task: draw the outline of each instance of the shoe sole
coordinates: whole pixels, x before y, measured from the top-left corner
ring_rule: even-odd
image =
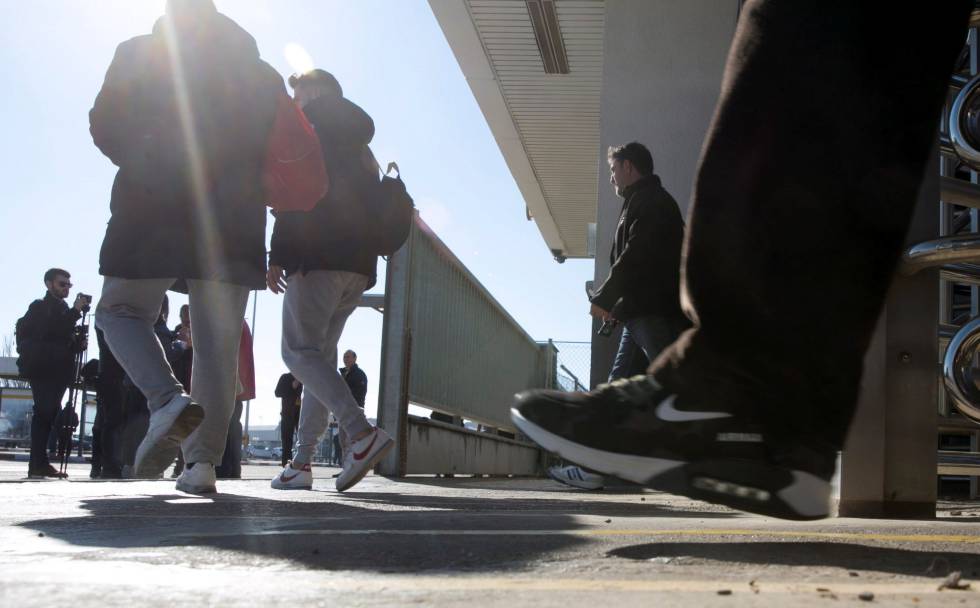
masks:
[[[178,482],[176,484],[176,489],[185,493],[199,495],[216,493],[216,486],[196,487],[187,486]]]
[[[548,431],[527,419],[515,408],[510,411],[512,419],[522,432],[542,447],[580,465],[658,490],[726,506],[738,510],[784,519],[805,521],[827,518],[830,514],[830,483],[807,472],[783,468],[750,460],[709,460],[690,462],[609,452],[578,444]]]
[[[349,489],[358,483],[369,471],[373,469],[378,462],[391,450],[394,445],[394,439],[389,437],[385,444],[381,446],[375,454],[369,459],[358,476],[350,480],[342,486],[337,485],[335,489],[339,492],[343,492]]]
[[[278,475],[271,481],[270,485],[272,489],[281,490],[312,490],[312,478],[309,485],[292,485],[283,483],[279,481],[282,474]]]
[[[280,490],[312,490],[312,484],[303,486],[285,485],[275,485],[274,483],[270,485],[273,489]]]
[[[204,409],[199,405],[193,402],[187,404],[175,418],[169,429],[160,435],[155,442],[148,442],[146,437],[137,450],[132,473],[134,478],[149,478],[153,479],[161,477],[164,472],[175,460],[180,443],[198,427],[204,418]]]

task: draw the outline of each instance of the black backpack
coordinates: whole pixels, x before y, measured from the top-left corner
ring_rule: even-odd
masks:
[[[17,320],[15,326],[16,351],[18,355],[16,363],[19,372],[21,376],[26,378],[30,376],[33,368],[35,349],[31,348],[33,344],[32,336],[28,335],[26,324],[26,320],[27,314]]]
[[[368,245],[377,255],[391,256],[407,241],[414,219],[415,208],[413,198],[409,195],[400,175],[400,171],[396,163],[390,162],[385,174],[375,187],[372,196],[368,197],[369,211]],[[393,168],[396,172],[396,176],[392,177],[388,175]]]

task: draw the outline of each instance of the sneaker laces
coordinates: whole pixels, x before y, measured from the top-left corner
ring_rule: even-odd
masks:
[[[644,405],[650,402],[652,394],[662,388],[650,376],[641,374],[628,378],[622,378],[606,383],[599,384],[593,394],[597,396],[611,397],[617,401],[632,405]]]

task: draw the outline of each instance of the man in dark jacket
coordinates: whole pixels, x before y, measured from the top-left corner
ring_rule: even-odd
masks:
[[[348,388],[337,368],[337,344],[347,320],[358,304],[362,293],[376,282],[377,255],[366,245],[365,236],[372,219],[366,215],[364,202],[378,180],[378,171],[368,146],[374,134],[373,120],[359,107],[345,98],[338,81],[326,71],[316,70],[289,78],[297,100],[319,137],[330,182],[330,192],[308,213],[279,213],[272,237],[267,284],[275,294],[288,286],[284,300],[282,354],[287,367],[304,386],[296,456],[272,481],[273,489],[310,488],[312,484],[311,462],[320,437],[326,431],[331,411],[352,443],[335,487],[342,492],[357,483],[393,446],[393,440],[382,430],[372,427]]]
[[[301,401],[303,385],[289,372],[282,374],[275,389],[275,396],[281,399],[280,427],[282,447],[281,464],[283,466],[292,459],[292,451],[295,433],[299,420],[299,416],[301,409]]]
[[[63,269],[53,268],[44,273],[44,281],[47,291],[45,298],[33,301],[25,315],[18,323],[17,333],[20,373],[30,381],[33,398],[33,415],[31,425],[31,444],[28,477],[64,477],[49,462],[46,447],[60,409],[62,399],[68,387],[75,379],[75,355],[85,347],[76,338],[75,325],[90,303],[87,297],[77,294],[73,307],[69,308],[65,301],[71,287],[70,274]]]
[[[680,308],[679,277],[681,250],[684,233],[684,223],[676,201],[663,187],[659,178],[654,173],[653,159],[647,148],[639,142],[609,148],[610,181],[624,201],[610,257],[611,267],[607,279],[592,295],[591,314],[604,321],[611,319],[623,324],[620,347],[609,375],[610,381],[643,372],[634,368],[639,348],[647,360],[652,361],[690,325]]]
[[[624,200],[610,255],[611,267],[607,279],[592,294],[591,314],[604,322],[623,323],[619,347],[609,374],[609,382],[639,374],[690,325],[680,308],[679,273],[684,224],[678,205],[655,174],[652,156],[647,148],[637,141],[621,146],[608,148],[610,183]],[[547,474],[555,480],[581,489],[599,489],[605,484],[602,477],[575,465],[550,467]]]
[[[157,478],[171,462],[181,441],[188,466],[177,480],[177,488],[189,492],[214,492],[214,465],[221,461],[229,419],[235,406],[237,353],[248,291],[264,287],[265,194],[262,182],[263,162],[279,96],[286,92],[280,75],[260,58],[255,40],[229,18],[217,12],[211,0],[168,0],[165,13],[150,33],[120,44],[89,117],[94,142],[119,169],[112,189],[111,214],[100,256],[100,271],[106,278],[96,320],[117,359],[147,399],[152,418],[146,435],[137,452],[134,475]],[[164,293],[177,283],[188,288],[196,340],[191,396],[184,393],[152,332]]]
[[[356,364],[357,356],[355,352],[351,350],[347,350],[343,355],[344,367],[339,370],[350,390],[355,400],[360,407],[364,409],[368,383],[365,372]]]

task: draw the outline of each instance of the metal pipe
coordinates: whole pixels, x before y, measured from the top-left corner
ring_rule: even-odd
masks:
[[[977,351],[980,344],[980,316],[965,324],[952,338],[943,360],[943,381],[953,404],[962,415],[974,422],[980,424],[980,372],[975,364]]]
[[[912,246],[903,254],[900,272],[905,275],[912,275],[924,269],[950,264],[971,262],[980,264],[980,234],[951,236],[919,243]]]
[[[942,267],[940,277],[942,280],[969,285],[980,285],[980,265],[974,264],[950,264]]]
[[[960,179],[951,177],[940,177],[941,198],[943,202],[976,209],[980,208],[980,187],[976,184]]]
[[[980,151],[977,144],[978,134],[970,131],[970,123],[976,121],[977,115],[977,95],[980,85],[980,75],[974,77],[960,89],[951,107],[949,117],[949,140],[958,157],[975,168],[980,167]]]

